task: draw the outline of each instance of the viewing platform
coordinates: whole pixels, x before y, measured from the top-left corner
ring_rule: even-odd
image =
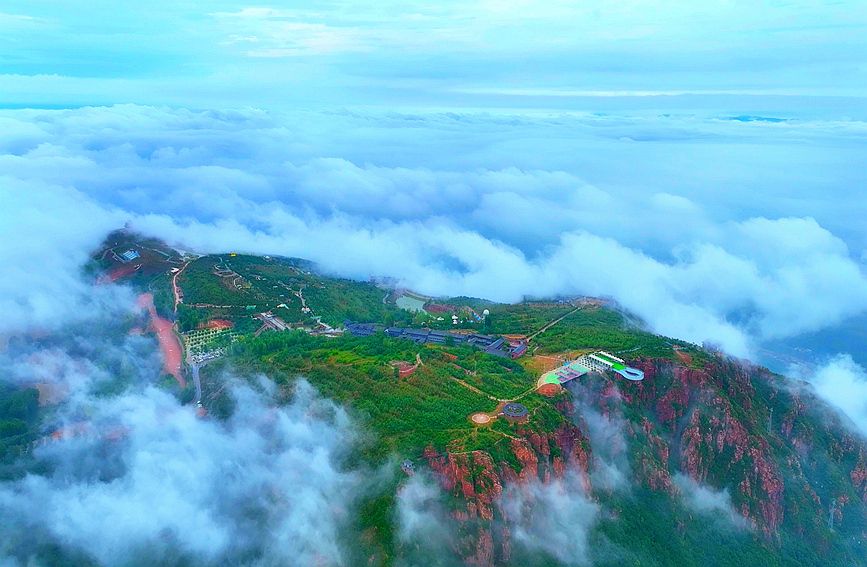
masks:
[[[594,353],[582,355],[578,358],[542,375],[539,384],[554,384],[561,385],[592,372],[597,372],[601,373],[610,370],[630,381],[638,381],[643,380],[645,374],[641,370],[627,366],[623,360],[604,351],[599,351]]]

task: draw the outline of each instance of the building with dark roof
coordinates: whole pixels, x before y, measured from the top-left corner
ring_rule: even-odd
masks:
[[[510,355],[512,359],[516,359],[526,353],[527,349],[527,344],[523,343],[518,344],[513,346]]]
[[[344,327],[354,336],[364,337],[365,336],[371,336],[376,333],[377,329],[376,325],[372,323],[353,323],[348,321],[344,323]]]
[[[528,409],[522,404],[516,402],[506,403],[502,411],[504,417],[508,420],[513,421],[522,421],[528,418]]]
[[[486,335],[474,334],[468,335],[437,330],[391,327],[385,328],[373,323],[355,323],[351,321],[344,321],[344,329],[354,336],[364,337],[373,335],[382,330],[388,337],[411,340],[419,344],[445,344],[451,339],[456,345],[465,343],[476,347],[491,355],[515,359],[524,354],[528,348],[525,342],[509,342],[504,338],[498,338]]]

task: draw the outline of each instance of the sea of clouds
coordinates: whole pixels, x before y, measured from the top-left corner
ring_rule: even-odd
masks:
[[[25,110],[0,112],[0,187],[9,213],[0,236],[16,245],[3,247],[0,259],[12,272],[2,282],[3,328],[50,324],[54,310],[46,306],[60,289],[75,288],[70,279],[105,232],[128,221],[132,227],[197,251],[232,251],[299,256],[314,260],[331,272],[349,277],[390,276],[425,294],[478,296],[508,302],[539,296],[584,294],[609,296],[645,320],[656,332],[695,342],[713,340],[735,355],[749,356],[758,342],[825,328],[867,310],[867,283],[862,259],[867,241],[860,225],[866,203],[856,197],[865,165],[854,157],[863,149],[866,126],[861,122],[732,120],[718,116],[450,113],[267,112],[255,109],[199,112],[129,105],[56,111]]]
[[[318,262],[327,272],[349,277],[389,276],[418,291],[442,296],[469,295],[509,302],[528,297],[583,294],[608,296],[643,319],[654,331],[694,342],[712,340],[737,356],[749,356],[760,342],[825,328],[867,310],[863,189],[865,124],[857,121],[743,121],[717,115],[626,115],[481,113],[195,111],[127,105],[103,108],[0,111],[0,197],[3,203],[0,256],[0,332],[5,336],[30,331],[88,336],[81,328],[99,327],[106,315],[127,313],[133,299],[123,287],[92,286],[80,269],[108,231],[124,225],[196,252],[229,251],[304,257]],[[39,449],[59,472],[0,487],[6,533],[32,532],[34,545],[60,541],[107,564],[130,562],[131,553],[191,553],[212,561],[243,561],[251,552],[269,562],[296,556],[333,564],[342,561],[337,528],[364,481],[334,464],[352,427],[336,407],[328,419],[312,418],[310,408],[324,403],[303,385],[293,405],[274,410],[266,393],[238,388],[239,416],[226,424],[199,421],[167,395],[147,386],[160,365],[139,339],[129,337],[109,349],[142,369],[138,389],[116,398],[95,401],[86,388],[105,371],[97,352],[63,340],[27,358],[3,358],[7,380],[45,380],[46,368],[69,382],[73,411],[84,411],[125,434],[119,442],[89,438]],[[867,372],[845,356],[833,360],[814,377],[818,393],[842,408],[863,429],[867,412]],[[416,480],[399,493],[400,536],[410,541],[436,507],[436,493]],[[598,512],[579,496],[563,515],[587,532]],[[597,468],[616,490],[624,473],[615,456],[602,457]],[[725,510],[725,498],[684,487],[691,498]],[[556,504],[559,487],[533,487],[532,499]],[[75,465],[97,447],[106,458],[95,468]],[[293,488],[312,476],[323,480],[305,492]],[[523,509],[524,493],[509,493],[516,510]],[[27,549],[2,552],[27,560]],[[560,545],[533,538],[545,550]],[[572,541],[581,557],[585,539]]]

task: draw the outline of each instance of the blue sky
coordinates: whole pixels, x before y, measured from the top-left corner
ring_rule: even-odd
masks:
[[[477,2],[288,2],[258,5],[227,2],[66,2],[4,1],[0,23],[0,103],[12,106],[105,104],[125,102],[206,108],[247,106],[292,106],[561,107],[586,106],[599,97],[618,100],[597,102],[603,106],[671,106],[671,98],[694,93],[708,98],[700,106],[762,106],[746,95],[785,97],[775,105],[816,109],[816,97],[825,97],[821,105],[845,113],[864,111],[867,11],[859,0],[832,2],[648,2],[644,1],[578,2],[481,1]],[[634,100],[656,94],[669,95],[665,101]],[[697,104],[683,99],[674,106]]]

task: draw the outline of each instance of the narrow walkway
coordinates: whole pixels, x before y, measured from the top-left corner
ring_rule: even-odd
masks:
[[[535,337],[561,321],[570,315],[576,312],[582,308],[582,306],[579,306],[560,317],[549,323],[537,331],[532,334],[528,336],[527,341],[528,343],[532,341]]]
[[[503,401],[516,401],[521,399],[529,394],[533,392],[537,389],[537,385],[533,385],[527,390],[516,397],[512,399],[508,400],[500,400]]]
[[[476,393],[486,397],[493,401],[498,401],[496,402],[504,401],[488,394],[476,387],[469,384],[464,381],[454,377],[449,377],[454,381]]]
[[[510,398],[497,398],[466,382],[456,377],[450,376],[451,379],[474,392],[486,397],[493,401],[502,402],[511,402],[519,400],[536,390],[536,385],[531,386],[529,389],[519,394],[518,396]]]

